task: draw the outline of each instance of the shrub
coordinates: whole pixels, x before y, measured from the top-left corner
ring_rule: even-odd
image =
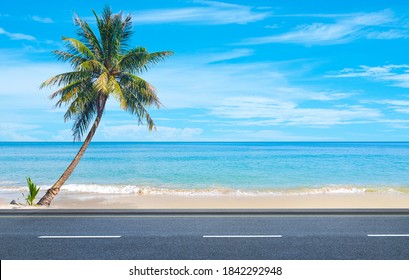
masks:
[[[30,177],[26,177],[27,182],[29,190],[29,192],[27,196],[26,197],[23,193],[23,196],[25,199],[28,205],[32,206],[34,202],[35,198],[37,195],[40,189],[40,188],[35,185],[31,180]]]

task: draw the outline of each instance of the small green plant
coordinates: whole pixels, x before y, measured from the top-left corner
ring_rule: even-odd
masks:
[[[29,190],[29,192],[27,196],[26,197],[23,193],[23,196],[25,199],[28,205],[32,206],[34,202],[35,198],[37,195],[40,189],[40,187],[38,187],[31,181],[30,177],[26,177],[27,182]]]

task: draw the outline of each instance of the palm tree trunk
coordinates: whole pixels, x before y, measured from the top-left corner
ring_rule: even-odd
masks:
[[[90,143],[94,135],[102,117],[105,105],[107,98],[103,97],[99,106],[97,116],[85,140],[77,154],[73,160],[58,180],[54,184],[51,188],[47,190],[46,194],[39,200],[38,205],[49,206],[54,198],[59,192],[62,186],[68,179],[72,173],[82,157]]]

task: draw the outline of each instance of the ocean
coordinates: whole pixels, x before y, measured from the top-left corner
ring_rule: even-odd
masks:
[[[75,192],[141,194],[159,194],[163,193],[189,195],[235,193],[239,195],[278,194],[286,193],[297,194],[375,192],[386,192],[409,193],[409,142],[390,142],[382,143],[374,142],[362,143],[342,142],[338,143],[328,142],[296,142],[214,143],[154,142],[148,143],[92,142],[72,175],[62,189]],[[14,191],[18,189],[25,190],[26,183],[25,178],[30,177],[35,183],[43,188],[51,186],[59,177],[73,158],[80,147],[80,143],[30,142],[2,142],[0,146],[0,192]]]

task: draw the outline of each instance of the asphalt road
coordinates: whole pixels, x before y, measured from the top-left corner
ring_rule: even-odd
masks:
[[[137,259],[215,259],[312,259],[316,260],[331,259],[404,259],[409,260],[409,213],[390,213],[386,215],[376,211],[372,213],[351,212],[346,214],[341,212],[268,212],[223,212],[219,213],[189,212],[180,213],[138,212],[95,213],[89,212],[44,212],[32,213],[0,211],[0,259]]]

